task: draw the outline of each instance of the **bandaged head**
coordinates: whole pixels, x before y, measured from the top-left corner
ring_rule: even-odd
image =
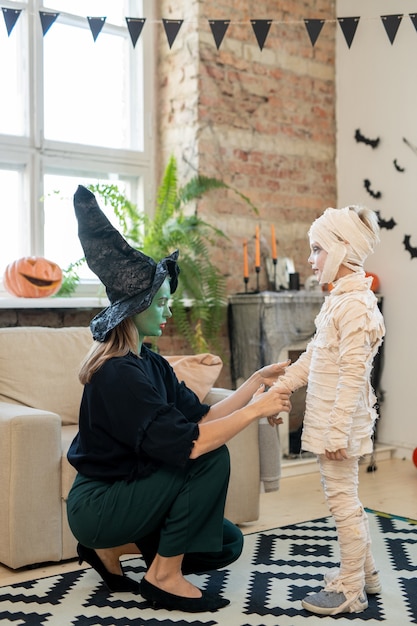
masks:
[[[375,246],[379,240],[378,235],[363,222],[354,208],[347,207],[339,209],[329,208],[317,219],[313,223],[309,231],[310,243],[315,242],[328,253],[319,283],[324,284],[334,282],[341,264],[356,272],[363,271],[363,265],[369,254],[373,253]]]

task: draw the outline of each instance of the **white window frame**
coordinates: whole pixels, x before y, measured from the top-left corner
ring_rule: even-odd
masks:
[[[22,169],[23,179],[20,221],[24,226],[18,234],[20,245],[20,256],[44,256],[43,216],[43,173],[58,173],[85,177],[91,175],[92,182],[109,171],[123,176],[137,178],[138,183],[135,196],[130,199],[147,212],[152,212],[152,204],[155,193],[154,166],[154,97],[155,91],[154,0],[143,0],[143,15],[137,15],[134,0],[129,0],[131,11],[127,16],[146,17],[146,22],[136,46],[143,45],[143,77],[144,89],[143,98],[144,142],[143,151],[123,150],[89,146],[48,140],[43,137],[42,123],[43,109],[43,42],[39,34],[39,10],[52,11],[48,8],[44,8],[40,0],[29,0],[17,3],[3,0],[2,7],[22,9],[19,20],[27,20],[28,36],[22,56],[26,54],[28,59],[28,81],[29,117],[26,136],[0,135],[0,168]],[[98,279],[81,284],[73,296],[97,294]],[[9,296],[0,283],[0,297]]]

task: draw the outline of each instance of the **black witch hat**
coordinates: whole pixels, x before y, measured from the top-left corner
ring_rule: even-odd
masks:
[[[140,251],[133,248],[113,226],[98,206],[95,196],[87,189],[80,185],[74,195],[74,206],[78,224],[78,234],[88,265],[105,286],[110,305],[93,318],[90,325],[94,340],[103,342],[110,331],[116,327],[122,320],[142,312],[149,307],[156,293],[166,278],[170,278],[170,290],[172,294],[177,289],[179,269],[177,262],[178,250],[158,262]]]

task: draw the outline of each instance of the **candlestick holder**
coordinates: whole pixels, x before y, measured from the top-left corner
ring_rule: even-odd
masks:
[[[245,293],[249,292],[248,291],[248,289],[249,277],[245,276],[244,279]]]
[[[276,290],[276,285],[277,267],[277,258],[273,258],[272,260],[273,266],[273,280],[274,290]]]
[[[260,293],[259,292],[260,290],[259,287],[259,282],[260,266],[256,266],[255,268],[256,274],[256,292]]]

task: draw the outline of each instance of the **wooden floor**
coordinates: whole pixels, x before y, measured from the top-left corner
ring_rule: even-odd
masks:
[[[323,497],[319,474],[316,472],[304,475],[282,478],[279,491],[261,494],[261,512],[259,520],[255,523],[243,525],[242,529],[245,534],[309,520],[328,515],[328,511]],[[384,512],[417,519],[417,469],[411,461],[391,459],[378,462],[376,472],[367,473],[367,464],[360,466],[360,494],[363,506]],[[79,567],[76,560],[64,563],[48,565],[35,569],[12,570],[0,565],[0,586],[6,585],[73,570]]]
[[[377,462],[377,471],[368,473],[366,463],[360,466],[360,481],[359,494],[364,507],[413,519],[417,519],[417,469],[411,461],[396,459],[391,459]],[[248,525],[245,531],[250,532],[301,522],[328,515],[328,510],[324,499],[319,472],[300,476],[288,477],[281,480],[279,492],[261,494],[261,515],[256,525]]]

